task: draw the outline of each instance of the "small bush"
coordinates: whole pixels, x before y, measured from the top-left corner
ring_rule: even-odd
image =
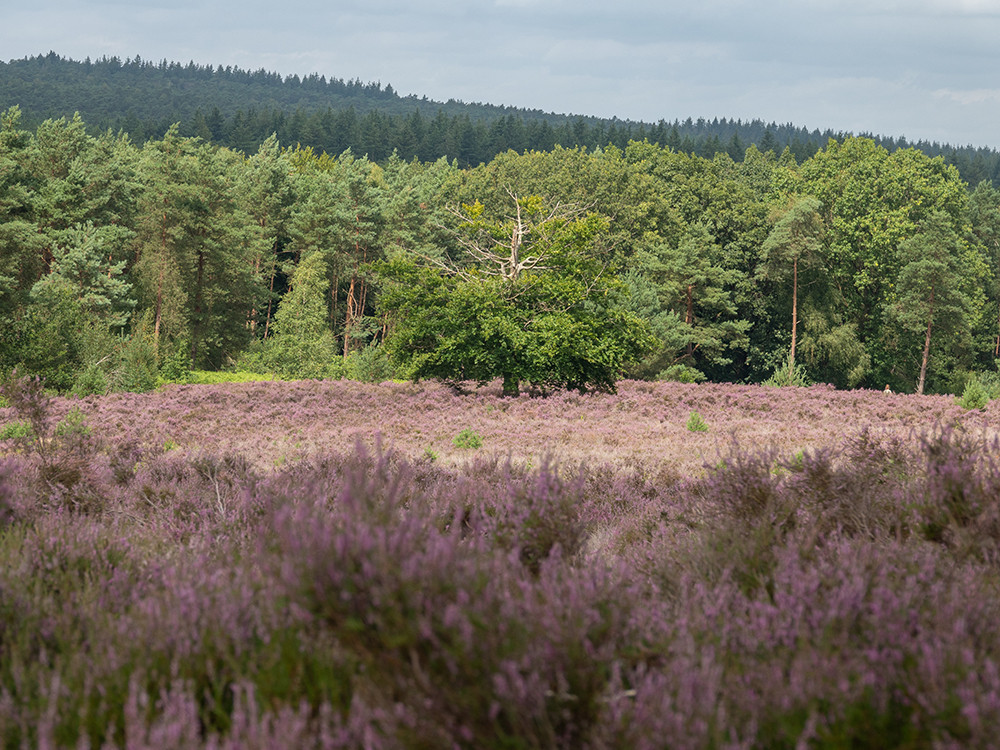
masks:
[[[791,368],[786,364],[778,367],[770,377],[761,384],[767,387],[806,387],[812,385],[803,368],[799,367]]]
[[[675,364],[657,374],[655,379],[659,381],[669,381],[685,383],[698,383],[703,382],[707,379],[706,375],[696,368],[681,364]]]
[[[26,440],[31,438],[34,434],[30,423],[23,421],[15,421],[5,425],[0,431],[0,440]]]
[[[710,428],[697,411],[691,411],[686,426],[689,431],[696,432],[707,432]]]
[[[98,363],[92,363],[77,375],[74,381],[70,392],[74,396],[81,398],[91,395],[103,395],[108,393],[109,389],[108,379],[104,371]]]
[[[70,438],[77,437],[83,438],[91,436],[91,428],[87,425],[85,416],[79,408],[74,407],[56,426],[55,431],[56,436],[64,438]]]
[[[976,410],[985,408],[991,399],[990,395],[980,378],[976,377],[972,377],[968,381],[961,397],[955,400],[961,407],[968,410]]]
[[[187,382],[191,374],[190,343],[183,339],[176,343],[173,349],[165,358],[160,368],[160,375],[165,381],[183,383]]]
[[[467,428],[459,432],[452,440],[454,447],[461,449],[477,449],[481,447],[483,443],[481,436],[474,430]]]
[[[271,381],[280,380],[280,377],[272,373],[251,372],[242,370],[229,372],[194,370],[189,373],[185,383],[204,385],[209,385],[225,383],[238,383]]]
[[[394,369],[383,347],[371,344],[362,349],[350,352],[345,359],[344,368],[344,376],[348,379],[363,382],[378,383],[393,379]]]

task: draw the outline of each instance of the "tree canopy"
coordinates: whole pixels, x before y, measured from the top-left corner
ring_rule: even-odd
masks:
[[[959,391],[971,372],[993,370],[1000,351],[1000,194],[986,182],[971,189],[953,166],[913,149],[891,151],[868,138],[835,139],[805,160],[748,146],[739,162],[726,152],[706,158],[644,140],[592,148],[507,151],[475,167],[391,156],[379,160],[347,150],[333,154],[271,138],[249,151],[232,150],[172,129],[139,145],[122,133],[91,134],[81,117],[48,120],[29,130],[16,106],[0,115],[0,365],[45,375],[52,386],[65,389],[150,381],[149,367],[217,369],[251,364],[288,377],[344,375],[427,377],[483,382],[502,377],[510,394],[522,386],[612,388],[619,376],[760,383],[791,364],[804,381],[916,391]],[[130,380],[122,372],[129,362],[146,369]]]

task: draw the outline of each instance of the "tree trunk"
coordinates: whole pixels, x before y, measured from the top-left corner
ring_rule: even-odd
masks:
[[[694,322],[693,301],[693,285],[689,284],[686,290],[686,313],[685,320],[686,324],[692,327]],[[693,347],[693,342],[689,340],[687,346],[687,356],[689,360],[693,357],[694,348]]]
[[[917,388],[917,394],[922,396],[924,389],[926,372],[929,356],[929,351],[931,340],[934,300],[934,291],[932,286],[929,302],[929,306],[927,326],[920,373]]]
[[[269,331],[270,320],[272,316],[273,296],[274,283],[277,269],[277,261],[276,257],[272,259],[272,266],[269,285],[269,297],[264,329],[263,340],[268,339]]]
[[[796,343],[797,339],[797,257],[793,259],[793,297],[792,326],[791,341],[789,359],[789,378],[792,378],[794,374]]]
[[[516,376],[509,374],[503,374],[503,396],[515,396],[519,395],[519,380]]]
[[[161,232],[161,254],[157,284],[157,291],[155,305],[154,340],[154,351],[158,354],[159,339],[162,315],[163,285],[164,287],[164,265],[167,261],[167,217],[165,212],[162,217]]]
[[[197,353],[200,343],[200,339],[203,331],[204,317],[204,296],[203,298],[205,254],[203,250],[198,251],[198,258],[196,280],[196,291],[192,331],[192,337],[190,351],[190,358],[193,363],[197,361]]]
[[[347,296],[344,332],[343,356],[346,360],[350,350],[350,338],[355,316],[356,303],[355,296],[355,290],[356,278],[352,275]]]
[[[995,342],[995,347],[994,358],[1000,358],[1000,330],[998,332]],[[998,329],[1000,329],[1000,318],[1000,314],[998,314]]]

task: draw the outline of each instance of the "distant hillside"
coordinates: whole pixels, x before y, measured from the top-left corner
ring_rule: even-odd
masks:
[[[555,144],[593,148],[645,138],[680,151],[710,157],[723,151],[739,162],[751,143],[763,151],[788,149],[801,162],[833,139],[852,134],[760,121],[688,119],[650,123],[562,114],[454,100],[439,102],[416,96],[399,96],[391,86],[315,75],[283,77],[273,72],[187,63],[106,57],[78,62],[51,53],[0,63],[0,111],[18,104],[29,127],[45,119],[80,114],[91,130],[125,130],[137,141],[161,136],[172,123],[180,123],[182,133],[250,152],[273,132],[286,144],[300,143],[335,155],[349,148],[381,161],[395,150],[405,159],[433,160],[444,156],[463,165],[484,162],[503,151],[550,150]],[[972,186],[986,179],[1000,185],[1000,151],[863,134],[892,150],[912,146],[955,165]]]

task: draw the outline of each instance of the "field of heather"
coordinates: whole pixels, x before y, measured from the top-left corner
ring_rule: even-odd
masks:
[[[995,747],[1000,721],[1000,407],[965,412],[950,398],[742,386],[623,382],[618,393],[501,398],[499,385],[459,394],[437,384],[314,382],[171,386],[157,393],[47,400],[31,382],[20,381],[0,411],[0,739],[2,747],[211,748],[576,748]]]
[[[635,466],[687,475],[697,473],[736,443],[747,448],[772,447],[786,453],[835,444],[868,428],[906,437],[912,432],[952,423],[992,435],[1000,428],[1000,402],[983,411],[966,412],[949,396],[888,395],[878,391],[837,391],[825,386],[785,389],[715,384],[620,382],[618,394],[559,392],[546,397],[501,398],[500,384],[457,394],[446,386],[429,382],[368,384],[346,381],[301,381],[169,386],[161,392],[55,401],[52,412],[58,419],[71,409],[80,409],[90,426],[104,438],[153,449],[166,445],[188,452],[238,453],[261,471],[329,452],[351,452],[358,441],[371,448],[380,439],[383,445],[416,460],[431,451],[448,465],[462,465],[472,454],[452,443],[461,430],[475,431],[483,441],[478,453],[509,457],[520,465],[547,456],[562,462]],[[705,433],[686,429],[692,411],[698,413],[709,428]],[[15,418],[0,409],[0,424]]]

